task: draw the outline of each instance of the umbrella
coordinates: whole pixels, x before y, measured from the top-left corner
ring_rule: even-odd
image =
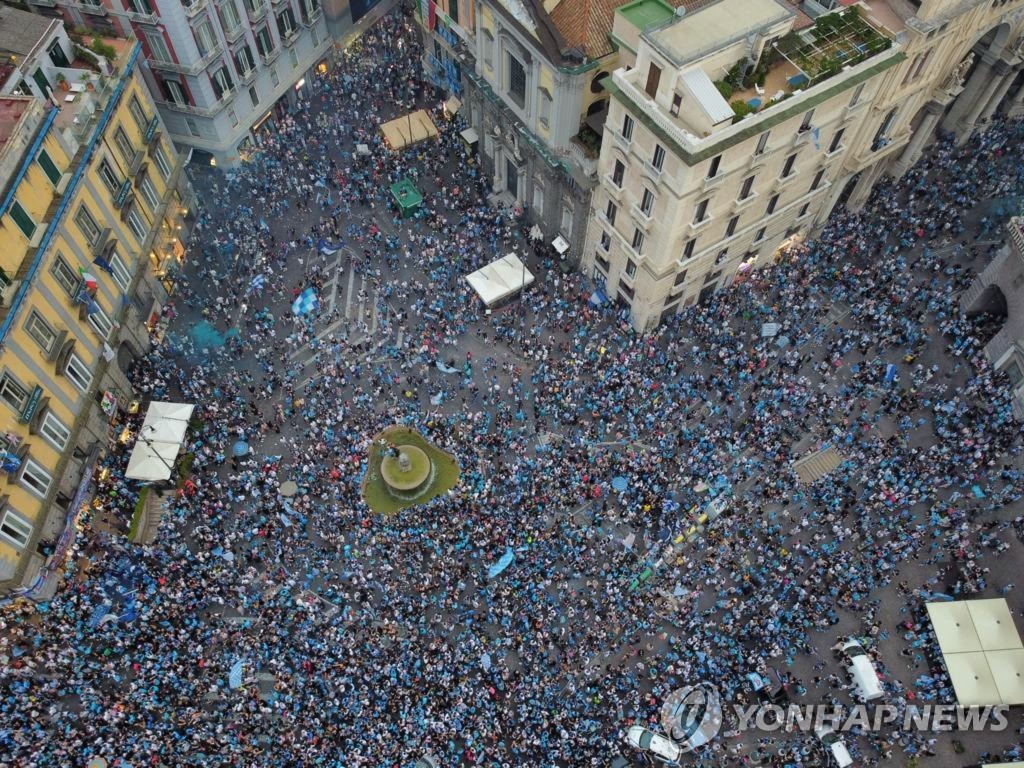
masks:
[[[303,316],[311,313],[319,307],[319,300],[315,291],[311,287],[305,289],[296,299],[293,303],[292,308],[292,312],[297,316]]]
[[[613,489],[618,492],[624,491],[628,487],[628,482],[626,478],[620,476],[612,479],[611,484]]]
[[[239,440],[233,445],[232,452],[235,457],[239,457],[248,454],[249,450],[249,446],[244,440]]]
[[[289,497],[293,496],[297,493],[298,487],[296,483],[290,479],[281,483],[279,491],[282,496]]]

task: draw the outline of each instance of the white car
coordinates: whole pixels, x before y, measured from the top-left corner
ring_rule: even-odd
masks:
[[[682,750],[678,744],[641,726],[632,726],[627,733],[626,740],[632,746],[648,753],[660,762],[670,765],[677,765],[679,759],[682,754]]]
[[[815,728],[815,734],[831,758],[837,768],[846,768],[853,764],[853,760],[842,737],[835,733],[831,728],[826,725]]]

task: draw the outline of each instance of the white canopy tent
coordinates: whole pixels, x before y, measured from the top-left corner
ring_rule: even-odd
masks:
[[[535,278],[522,261],[515,253],[510,253],[503,257],[466,276],[466,280],[489,309],[508,298],[517,294],[532,284]]]
[[[189,421],[194,410],[194,404],[160,402],[152,402],[140,429],[135,446],[129,459],[126,477],[146,481],[155,481],[166,480],[171,476],[173,467],[187,430]]]
[[[928,603],[926,607],[960,706],[1012,705],[1024,704],[1024,646],[1004,598]]]

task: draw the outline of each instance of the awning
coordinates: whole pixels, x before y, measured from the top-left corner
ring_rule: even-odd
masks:
[[[438,130],[425,110],[420,109],[404,116],[383,124],[380,127],[381,132],[388,145],[391,149],[398,150],[430,138],[437,138]]]
[[[462,104],[461,100],[457,96],[453,96],[444,102],[444,109],[447,114],[452,115],[457,114]]]
[[[960,706],[1024,705],[1024,647],[1005,599],[990,599],[927,603],[926,608]]]
[[[511,253],[466,276],[466,280],[475,291],[486,306],[490,307],[519,292],[533,283],[535,278],[515,253]]]
[[[564,255],[569,249],[569,244],[560,234],[552,241],[552,245],[559,254],[560,255]]]
[[[462,131],[460,135],[465,143],[471,146],[477,143],[479,139],[478,133],[474,128],[470,127]]]
[[[125,473],[126,478],[148,481],[166,480],[171,476],[173,467],[187,430],[188,424],[195,406],[191,404],[163,402],[152,402],[141,427]]]

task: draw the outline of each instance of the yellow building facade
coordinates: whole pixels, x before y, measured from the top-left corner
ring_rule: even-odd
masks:
[[[53,89],[49,99],[15,92],[0,98],[0,282],[3,286],[0,310],[0,457],[0,594],[39,597],[65,560],[87,499],[95,462],[110,440],[110,418],[134,397],[125,370],[129,362],[148,348],[150,331],[167,296],[167,268],[184,254],[179,238],[190,194],[182,173],[182,160],[163,136],[162,123],[137,70],[138,42],[104,38],[106,56],[89,57],[96,71],[82,66],[76,90]],[[21,62],[25,77],[35,77],[35,61]],[[46,32],[59,41],[67,35],[61,27]],[[58,82],[51,71],[43,79]]]

